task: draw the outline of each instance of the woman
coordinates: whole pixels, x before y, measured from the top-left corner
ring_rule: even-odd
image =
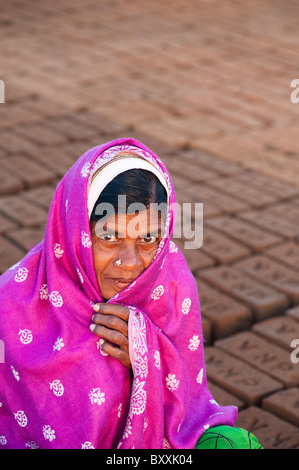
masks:
[[[87,151],[73,166],[58,185],[51,205],[44,240],[0,277],[1,315],[0,337],[5,343],[5,364],[1,364],[0,389],[0,443],[7,448],[184,448],[205,447],[206,432],[226,425],[230,431],[238,414],[236,407],[220,407],[208,391],[204,360],[200,308],[195,282],[182,254],[170,240],[174,224],[175,195],[169,174],[160,159],[144,145],[134,139],[119,139]],[[158,211],[154,203],[166,204],[167,211]],[[138,213],[132,203],[142,204]]]

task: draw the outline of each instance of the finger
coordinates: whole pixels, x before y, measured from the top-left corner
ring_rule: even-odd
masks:
[[[102,314],[98,313],[98,314],[93,315],[92,320],[94,323],[102,325],[108,328],[120,331],[121,333],[127,337],[128,337],[128,323],[125,321],[119,318],[114,315],[108,314]]]
[[[111,343],[113,343],[126,351],[128,351],[128,339],[125,335],[120,332],[119,331],[107,328],[104,326],[96,324],[91,324],[90,326],[90,330],[95,334],[98,336],[107,340]]]
[[[124,306],[116,304],[102,303],[98,303],[93,306],[93,307],[95,311],[104,314],[111,314],[116,316],[124,320],[124,321],[128,321],[129,315],[130,312],[128,308]]]
[[[108,341],[103,341],[101,345],[102,350],[108,355],[117,359],[126,367],[130,370],[132,368],[130,359],[129,354],[128,352],[120,348],[114,346]]]

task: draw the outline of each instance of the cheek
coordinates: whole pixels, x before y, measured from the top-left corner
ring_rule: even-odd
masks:
[[[93,254],[94,266],[96,273],[96,274],[99,279],[102,273],[109,264],[110,262],[110,256],[105,253],[94,247],[93,248]]]
[[[150,252],[146,252],[141,254],[141,258],[144,269],[148,267],[151,263],[152,262],[154,257],[157,250],[155,249],[154,251]]]

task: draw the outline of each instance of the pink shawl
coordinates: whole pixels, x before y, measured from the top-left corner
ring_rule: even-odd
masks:
[[[5,347],[5,362],[0,365],[0,448],[43,448],[62,449],[101,448],[138,449],[163,448],[192,449],[201,435],[207,428],[222,424],[233,425],[237,415],[237,408],[219,406],[208,391],[204,358],[200,308],[196,284],[181,252],[170,239],[173,230],[174,214],[169,211],[166,233],[150,266],[130,286],[108,301],[129,306],[129,344],[133,375],[116,359],[106,355],[99,345],[99,338],[89,331],[94,303],[102,301],[94,269],[87,203],[88,180],[92,169],[111,158],[111,147],[118,146],[120,150],[132,145],[139,148],[145,158],[160,168],[168,184],[171,205],[176,201],[171,179],[161,160],[143,144],[131,138],[123,138],[93,148],[82,155],[57,186],[50,209],[44,240],[30,251],[23,259],[0,277],[0,337]]]

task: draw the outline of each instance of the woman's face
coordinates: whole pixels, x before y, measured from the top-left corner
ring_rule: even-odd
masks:
[[[102,296],[107,300],[125,288],[132,282],[149,266],[153,259],[162,236],[161,231],[161,219],[155,209],[151,208],[139,212],[137,216],[133,214],[122,214],[112,215],[107,218],[98,221],[91,221],[91,227],[92,241],[94,265],[99,286]],[[121,260],[121,264],[117,265],[116,260]]]

